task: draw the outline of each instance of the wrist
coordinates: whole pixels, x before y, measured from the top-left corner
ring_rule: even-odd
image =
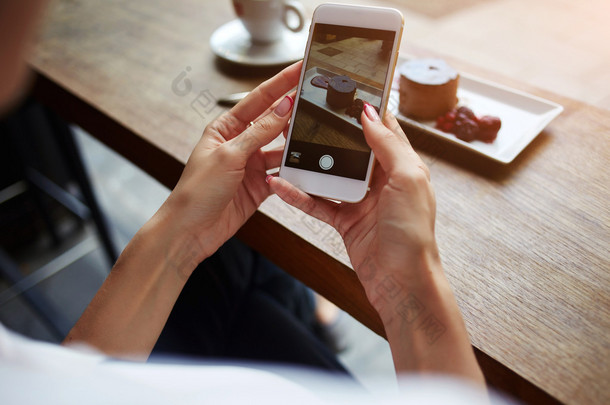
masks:
[[[176,221],[177,216],[168,214],[167,207],[162,207],[140,230],[136,236],[140,239],[147,241],[151,256],[155,256],[161,265],[165,272],[177,274],[180,278],[187,279],[193,271],[207,256],[203,249],[201,248],[200,237],[193,232],[187,224],[182,224]]]
[[[432,249],[423,249],[419,252],[402,259],[400,265],[388,266],[386,262],[375,264],[369,263],[369,267],[378,269],[370,281],[365,283],[365,290],[372,305],[378,313],[386,327],[395,321],[396,316],[409,316],[404,311],[416,311],[420,296],[427,296],[439,286],[444,286],[448,284],[443,271],[438,251],[435,247]]]
[[[437,307],[442,306],[442,302],[447,298],[453,299],[453,294],[450,286],[447,280],[443,274],[436,274],[432,273],[425,281],[420,279],[418,282],[409,282],[400,284],[401,289],[400,293],[392,297],[386,297],[383,305],[380,305],[376,308],[378,312],[388,336],[404,336],[405,328],[419,329],[423,325],[430,321],[434,322],[438,321]]]

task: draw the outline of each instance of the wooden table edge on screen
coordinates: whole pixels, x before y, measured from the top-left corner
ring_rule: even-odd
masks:
[[[380,336],[385,337],[385,332],[379,317],[368,301],[361,285],[352,269],[319,249],[262,212],[257,211],[237,233],[237,237],[272,261],[287,272],[327,298]],[[41,73],[37,71],[32,96],[61,116],[67,121],[76,124],[139,167],[167,187],[173,189],[184,168],[184,163],[152,144],[142,137]],[[529,403],[561,403],[548,393],[477,348],[472,346],[489,385]],[[293,258],[307,258],[307,260],[297,260]]]

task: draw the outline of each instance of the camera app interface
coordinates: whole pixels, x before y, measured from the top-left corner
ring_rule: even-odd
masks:
[[[388,75],[389,63],[395,35],[393,31],[360,28],[326,24],[315,24],[309,56],[305,66],[305,74],[285,163],[286,166],[361,180],[365,180],[368,163],[371,151],[365,140],[360,120],[365,101],[379,110],[384,86]]]

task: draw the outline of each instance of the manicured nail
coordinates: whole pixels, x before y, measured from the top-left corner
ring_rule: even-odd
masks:
[[[374,107],[370,104],[365,102],[364,109],[365,113],[370,120],[376,122],[380,121],[379,115],[378,114]]]
[[[274,111],[275,114],[280,117],[284,117],[292,108],[294,101],[290,96],[285,96],[285,97],[277,106]]]
[[[267,175],[265,179],[266,183],[269,183],[272,177],[273,179],[273,176],[271,175]]]

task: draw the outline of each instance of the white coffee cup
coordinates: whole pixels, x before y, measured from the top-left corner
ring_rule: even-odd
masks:
[[[284,33],[285,28],[297,33],[303,29],[305,22],[305,12],[303,7],[298,1],[290,0],[233,0],[233,4],[237,15],[250,35],[253,42],[258,43],[271,43],[280,39]],[[298,24],[291,26],[289,17],[292,12],[298,19]]]

